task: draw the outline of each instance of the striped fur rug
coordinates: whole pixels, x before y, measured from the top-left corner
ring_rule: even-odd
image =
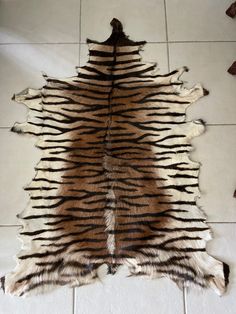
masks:
[[[37,137],[37,147],[42,150],[42,157],[36,168],[36,174],[32,181],[25,189],[29,194],[30,200],[26,209],[18,215],[21,224],[20,237],[24,245],[18,255],[16,268],[2,279],[2,286],[6,294],[21,296],[41,293],[63,285],[73,287],[98,281],[101,267],[105,263],[108,273],[115,274],[120,265],[127,265],[131,276],[146,276],[150,278],[167,277],[176,282],[180,287],[193,285],[203,288],[211,287],[220,295],[225,291],[228,281],[229,267],[206,253],[206,243],[212,236],[204,214],[196,205],[196,199],[200,196],[198,184],[199,163],[190,159],[191,139],[205,131],[202,120],[186,121],[185,113],[187,106],[208,93],[199,83],[190,89],[184,87],[180,77],[188,68],[184,67],[163,75],[156,73],[156,64],[143,62],[139,53],[146,42],[134,42],[124,34],[121,23],[114,18],[111,23],[113,30],[111,35],[104,43],[88,40],[89,60],[85,66],[79,68],[77,76],[61,79],[45,76],[46,84],[40,89],[27,89],[13,98],[18,102],[25,104],[29,110],[27,122],[14,125],[11,131]]]

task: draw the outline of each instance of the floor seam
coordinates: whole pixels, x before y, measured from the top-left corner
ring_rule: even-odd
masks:
[[[197,41],[169,41],[169,43],[235,43],[236,41],[232,41],[218,40],[213,41],[209,40],[197,40],[199,41],[195,40]]]
[[[79,24],[79,58],[78,62],[79,68],[81,64],[80,65],[81,55],[81,31],[82,23],[81,19],[82,15],[82,0],[80,0],[80,9]]]
[[[208,123],[204,125],[211,126],[232,126],[236,125],[236,124],[232,123],[214,123],[216,124],[212,123]]]
[[[65,45],[71,45],[80,44],[80,42],[78,41],[74,42],[17,42],[13,43],[15,42],[7,43],[0,43],[0,46],[7,45],[62,45],[60,44]]]
[[[233,222],[229,221],[225,222],[220,222],[214,221],[216,222],[212,221],[206,221],[206,223],[211,224],[236,224],[236,221],[231,221]]]
[[[75,314],[75,293],[76,295],[75,287],[71,288],[73,289],[72,294],[72,314]]]
[[[166,40],[167,56],[167,62],[168,70],[170,73],[170,58],[169,49],[168,34],[168,28],[167,13],[166,4],[166,0],[164,0],[164,4],[165,18],[165,26],[166,36]]]
[[[20,225],[16,224],[0,224],[0,228],[3,227],[20,227],[23,225],[18,224]]]
[[[186,288],[184,284],[183,291],[183,300],[184,310],[184,314],[187,314],[187,299]]]

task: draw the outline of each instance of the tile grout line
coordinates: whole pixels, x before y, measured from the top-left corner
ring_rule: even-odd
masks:
[[[72,314],[75,314],[75,287],[71,288],[73,289],[72,292]]]
[[[80,9],[79,24],[79,29],[80,27],[79,32],[79,56],[78,65],[80,68],[81,53],[81,43],[82,45],[81,40],[81,33],[82,23],[81,19],[82,15],[82,0],[80,0]]]
[[[166,0],[163,0],[164,2],[165,19],[165,25],[166,37],[166,41],[167,57],[167,62],[168,70],[170,73],[170,65],[169,50],[168,34],[168,29],[167,14],[166,4]]]
[[[229,40],[178,40],[174,41],[176,40],[172,40],[168,42],[171,43],[232,43],[230,42],[235,43],[236,41],[236,40],[231,40],[233,41]]]
[[[183,302],[184,310],[184,314],[187,314],[187,299],[186,288],[184,284],[183,291]]]
[[[13,224],[0,224],[0,228],[3,227],[3,228],[6,227],[20,227],[23,225]]]
[[[187,41],[183,40],[172,40],[168,42],[172,44],[173,43],[235,43],[236,41],[218,40],[185,40]]]
[[[0,43],[0,47],[2,44],[2,46],[6,45],[4,46],[11,45],[71,45],[80,44],[79,40],[74,42],[17,42],[13,43],[15,42],[7,43]]]
[[[78,50],[78,55],[77,64],[79,67],[80,53],[81,37],[81,1],[83,0],[80,0],[79,3],[79,17],[78,15],[79,20],[78,23],[79,21],[78,25],[79,29],[79,33],[78,35],[79,39]]]
[[[231,221],[224,222],[220,222],[214,221],[216,222],[212,221],[206,221],[207,224],[236,224],[236,221],[235,221],[229,222]]]
[[[232,123],[227,123],[229,124],[225,123],[218,123],[220,124],[214,123],[216,124],[212,123],[204,124],[207,126],[232,126],[236,125],[236,124]]]

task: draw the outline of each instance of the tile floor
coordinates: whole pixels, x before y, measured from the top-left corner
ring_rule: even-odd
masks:
[[[124,269],[115,277],[109,276],[101,283],[72,290],[65,288],[44,296],[27,299],[11,298],[0,293],[0,314],[7,314],[144,314],[196,314],[200,312],[204,314],[235,314],[236,302],[236,200],[232,197],[236,184],[236,169],[235,165],[236,151],[236,105],[236,79],[225,71],[236,58],[236,21],[226,16],[224,12],[233,0],[99,0],[0,0],[0,143],[1,147],[0,162],[1,173],[0,180],[1,215],[0,222],[0,276],[14,268],[15,262],[13,258],[20,248],[20,243],[16,238],[18,229],[16,215],[26,206],[27,196],[21,187],[30,181],[34,172],[34,168],[41,154],[33,145],[34,139],[22,137],[8,132],[15,121],[21,122],[25,120],[26,111],[24,107],[11,101],[11,95],[27,87],[40,87],[43,83],[41,70],[52,76],[71,76],[75,74],[74,66],[86,62],[87,56],[86,37],[103,41],[110,33],[109,21],[115,16],[123,22],[126,32],[135,40],[146,40],[148,43],[143,53],[143,60],[158,62],[161,73],[186,64],[191,70],[184,77],[188,85],[200,81],[210,90],[210,95],[192,106],[188,111],[188,120],[202,118],[208,124],[206,133],[192,142],[195,148],[192,154],[192,158],[201,162],[200,185],[202,196],[198,203],[206,213],[214,234],[214,239],[208,243],[208,249],[211,254],[229,263],[231,267],[230,284],[227,294],[220,298],[212,292],[181,291],[171,282],[164,279],[156,281],[145,281],[138,279],[126,279]]]

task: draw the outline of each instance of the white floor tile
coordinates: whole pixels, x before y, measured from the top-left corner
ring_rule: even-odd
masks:
[[[192,85],[198,82],[203,83],[204,87],[210,91],[210,95],[201,99],[196,103],[190,106],[187,112],[189,119],[195,119],[202,118],[208,123],[236,123],[235,89],[236,83],[236,78],[228,73],[227,70],[235,59],[236,43],[185,43],[169,44],[170,54],[170,66],[172,70],[185,65],[189,67],[190,72],[183,75],[182,79]]]
[[[4,276],[7,272],[13,270],[16,265],[16,261],[14,256],[17,254],[21,247],[21,245],[20,241],[16,238],[19,230],[20,230],[20,227],[0,227],[0,277]]]
[[[198,202],[208,217],[208,221],[229,222],[236,222],[236,200],[233,196],[236,185],[236,169],[235,165],[236,155],[236,147],[235,143],[236,133],[236,126],[208,126],[206,132],[192,141],[195,150],[192,154],[192,159],[201,162],[202,165],[200,169],[200,187],[202,195]]]
[[[164,2],[161,0],[147,0],[149,1],[141,0],[99,0],[101,1],[93,0],[87,0],[82,2],[82,19],[81,32],[82,42],[85,42],[87,38],[102,41],[106,40],[111,35],[111,28],[110,23],[113,18],[118,18],[123,24],[125,33],[130,36],[130,39],[138,41],[143,40],[154,42],[166,40],[165,25],[165,21]]]
[[[157,64],[157,68],[159,73],[167,73],[168,71],[167,51],[166,44],[160,44],[156,43],[150,44],[147,43],[142,49],[142,51],[140,51],[140,53],[144,62],[156,62]],[[81,67],[85,65],[89,58],[88,52],[88,48],[87,44],[81,44],[80,63]]]
[[[79,1],[75,0],[66,0],[66,4],[64,0],[23,0],[19,1],[15,0],[7,1],[9,0],[1,0],[0,3],[1,8],[0,11],[0,43],[10,43],[47,42],[78,42],[79,38]]]
[[[152,314],[160,313],[171,314],[183,314],[183,303],[182,292],[174,283],[167,279],[150,280],[142,278],[131,278],[126,277],[127,274],[125,269],[121,269],[115,276],[109,275],[101,282],[91,285],[87,285],[76,289],[76,309],[75,314],[112,314],[122,314],[126,313],[133,314],[141,314],[145,313]]]
[[[4,45],[0,46],[0,122],[0,126],[12,126],[15,121],[25,121],[26,111],[24,106],[11,101],[12,95],[21,91],[28,87],[39,88],[45,84],[45,81],[42,76],[42,71],[46,72],[49,76],[62,76],[60,77],[72,76],[76,74],[75,67],[78,63],[78,45],[46,45],[33,44],[31,45]]]
[[[167,7],[168,29],[168,36],[170,41],[206,41],[229,40],[236,40],[236,24],[234,20],[226,15],[225,12],[233,1],[231,0],[180,0],[166,0]]]
[[[47,294],[26,298],[13,297],[5,294],[1,291],[0,294],[0,313],[3,314],[43,314],[72,314],[72,289],[66,288],[59,288],[59,289]],[[20,249],[20,241],[16,238],[18,233],[17,228],[13,227],[0,227],[0,276],[4,276],[7,272],[12,271],[16,264],[14,257]]]
[[[231,270],[229,278],[230,282],[227,293],[221,297],[215,294],[215,292],[210,290],[202,292],[197,292],[193,290],[187,294],[187,314],[207,314],[211,313],[218,314],[235,314],[236,304],[236,275],[235,271],[236,263],[236,224],[211,224],[214,234],[214,240],[210,241],[208,245],[208,252],[212,255],[221,260],[229,264]]]
[[[146,62],[157,62],[157,69],[161,69],[158,72],[161,74],[167,73],[169,71],[168,70],[167,49],[166,44],[156,44],[152,43],[154,44],[147,44],[143,47],[143,51],[141,51],[142,60]]]
[[[36,141],[33,137],[21,136],[11,132],[8,129],[0,129],[0,147],[1,145],[0,164],[1,174],[0,179],[1,201],[1,211],[0,224],[19,224],[16,214],[20,213],[26,206],[29,199],[27,192],[23,190],[23,187],[31,181],[35,174],[34,168],[39,161],[41,156],[41,151],[33,146]]]

